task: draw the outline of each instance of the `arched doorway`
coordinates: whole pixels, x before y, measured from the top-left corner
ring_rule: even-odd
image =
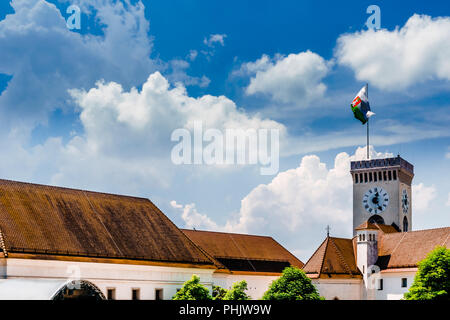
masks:
[[[377,215],[374,215],[370,217],[368,221],[370,223],[381,224],[385,224],[384,221],[384,220],[381,216]]]
[[[99,288],[92,283],[88,281],[84,280],[75,280],[68,282],[62,287],[58,290],[52,298],[52,300],[105,300],[105,297]]]
[[[408,232],[408,220],[406,216],[405,216],[403,220],[403,232]]]

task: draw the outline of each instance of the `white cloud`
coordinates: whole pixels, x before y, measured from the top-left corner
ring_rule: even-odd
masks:
[[[203,88],[208,86],[210,82],[210,79],[204,75],[201,77],[196,77],[188,75],[186,71],[190,66],[190,65],[187,61],[179,59],[174,59],[169,62],[169,67],[170,65],[171,72],[167,74],[167,78],[173,83],[181,82],[184,86],[191,86],[195,85]]]
[[[244,64],[241,68],[240,73],[254,73],[254,76],[250,79],[250,83],[246,89],[247,95],[262,94],[270,96],[273,100],[284,103],[294,103],[304,107],[310,105],[314,100],[322,98],[326,90],[326,85],[322,82],[323,78],[327,75],[330,69],[330,63],[325,61],[322,57],[310,51],[294,54],[290,54],[285,57],[278,55],[272,60],[266,54],[256,61]]]
[[[194,204],[188,204],[184,206],[179,204],[175,201],[171,201],[170,204],[173,208],[182,210],[182,218],[185,223],[185,227],[190,229],[195,228],[199,228],[213,230],[217,230],[218,228],[217,224],[210,219],[207,215],[201,214],[197,210]]]
[[[208,229],[271,235],[275,234],[292,249],[306,254],[303,258],[307,258],[313,248],[311,244],[311,235],[316,232],[321,232],[325,235],[324,229],[327,224],[331,225],[334,235],[339,234],[351,237],[352,205],[352,179],[349,173],[351,160],[366,159],[366,149],[362,147],[357,149],[354,155],[350,156],[346,153],[340,153],[336,156],[333,167],[329,169],[316,155],[309,155],[303,157],[298,167],[280,173],[267,184],[261,184],[253,189],[247,196],[242,199],[239,212],[232,217],[222,226],[218,225],[205,214],[200,214],[192,205],[175,207],[181,211],[186,224],[198,223],[195,227],[202,227]],[[389,157],[393,154],[379,153],[370,147],[371,158]]]
[[[429,213],[428,210],[432,201],[436,196],[436,189],[434,185],[430,186],[426,186],[422,183],[412,185],[412,194],[413,208],[413,212],[419,214],[425,214]]]
[[[127,3],[108,1],[91,2],[95,7],[95,19],[103,26],[103,34],[98,36],[70,31],[66,26],[65,18],[56,6],[42,0],[15,0],[10,3],[16,13],[7,15],[0,23],[0,72],[13,76],[7,87],[0,97],[0,127],[5,131],[20,124],[25,129],[31,131],[37,123],[45,123],[49,113],[58,108],[68,110],[72,107],[67,105],[68,97],[67,90],[76,87],[90,87],[100,78],[121,83],[127,88],[142,83],[155,68],[158,63],[150,59],[152,43],[148,36],[149,24],[144,15],[144,7],[140,1],[134,5]],[[81,24],[82,29],[88,27]]]
[[[381,89],[395,91],[404,89],[412,85],[432,79],[450,80],[450,35],[450,17],[432,18],[428,16],[416,14],[409,18],[405,25],[392,31],[383,29],[378,31],[368,30],[340,36],[337,42],[336,55],[338,63],[352,68],[358,80],[367,81]]]
[[[204,39],[203,43],[208,46],[210,47],[214,47],[216,43],[218,43],[222,46],[224,46],[224,39],[228,36],[225,34],[212,34],[208,37],[210,38],[204,38]]]

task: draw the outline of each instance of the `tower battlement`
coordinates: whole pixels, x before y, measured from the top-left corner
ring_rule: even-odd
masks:
[[[351,173],[360,170],[365,170],[373,168],[373,169],[386,168],[402,168],[414,175],[414,166],[399,156],[396,157],[379,159],[352,161],[351,162]]]

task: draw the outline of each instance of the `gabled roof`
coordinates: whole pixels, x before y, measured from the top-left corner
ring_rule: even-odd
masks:
[[[311,278],[361,278],[361,275],[356,265],[355,253],[352,239],[345,239],[341,238],[327,237],[308,261],[303,268],[306,274]]]
[[[388,225],[375,223],[371,223],[367,221],[355,228],[355,230],[379,230],[383,232],[384,233],[393,233],[400,232],[392,225]]]
[[[243,234],[205,231],[182,229],[183,232],[195,243],[215,259],[219,261],[227,268],[232,271],[265,272],[281,272],[284,267],[291,265],[301,268],[304,264],[276,241],[272,237]]]
[[[61,256],[74,256],[117,259],[129,259],[213,266],[213,262],[148,199],[33,184],[4,180],[0,180],[0,250],[7,254],[33,254]]]
[[[393,233],[385,234],[380,238],[379,245],[379,258],[377,262],[381,269],[405,268],[412,267],[417,267],[417,263],[422,260],[425,259],[429,252],[433,250],[437,246],[443,246],[450,247],[450,227],[422,230],[399,233]]]
[[[363,223],[362,224],[355,228],[355,230],[376,230],[378,229],[376,225],[367,221]]]

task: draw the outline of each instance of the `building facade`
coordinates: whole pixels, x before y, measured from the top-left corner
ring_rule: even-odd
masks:
[[[402,299],[404,294],[409,290],[417,270],[417,263],[422,260],[437,246],[450,246],[450,227],[435,229],[412,231],[412,210],[411,185],[414,174],[414,167],[399,156],[394,158],[356,161],[352,161],[350,170],[353,180],[353,239],[343,239],[327,237],[305,265],[304,270],[318,289],[320,294],[327,299],[380,300]]]

